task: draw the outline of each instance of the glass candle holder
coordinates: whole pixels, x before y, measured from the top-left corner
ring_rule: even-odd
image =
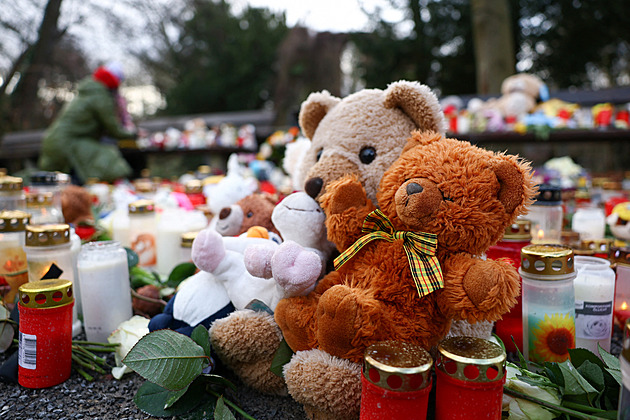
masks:
[[[525,358],[534,362],[562,362],[569,357],[568,349],[575,347],[575,301],[574,280],[576,276],[574,264],[574,255],[572,249],[563,245],[533,244],[523,248],[521,252],[521,265],[519,272],[522,278],[523,324],[523,341]]]
[[[24,250],[25,240],[25,231],[29,221],[29,214],[19,210],[6,211],[0,211],[0,295],[7,304],[12,307],[19,288],[23,284],[28,282],[28,276],[26,255]]]
[[[83,307],[83,318],[85,330],[88,341],[107,342],[107,337],[117,328],[119,324],[131,318],[133,314],[129,278],[129,273],[126,252],[118,242],[109,241],[87,243],[82,247],[78,260],[78,275],[82,285],[81,294],[81,299]]]
[[[394,341],[385,341],[370,345],[365,351],[363,368],[361,377],[362,387],[360,419],[365,420],[388,420],[394,418],[400,418],[420,420],[426,419],[430,391],[432,382],[431,371],[433,361],[429,353],[421,347],[414,344]]]
[[[0,210],[20,210],[25,211],[26,207],[25,194],[23,188],[23,182],[22,178],[5,175],[0,176]]]
[[[630,419],[630,322],[626,322],[624,325],[624,330],[622,347],[622,351],[619,357],[620,361],[621,375],[622,383],[620,389],[620,393],[617,419],[623,420]]]
[[[575,268],[577,272],[577,276],[574,281],[575,297],[575,309],[576,347],[587,349],[598,355],[598,344],[606,351],[610,351],[613,321],[613,309],[615,290],[615,273],[610,267],[610,263],[607,259],[584,256],[575,256]]]
[[[60,213],[62,209],[61,194],[63,189],[67,184],[66,180],[69,180],[69,175],[57,172],[53,172],[39,171],[30,176],[30,181],[29,192],[35,194],[50,194],[51,198],[52,204]],[[63,217],[61,221],[63,223]]]
[[[206,198],[203,193],[203,184],[201,180],[195,180],[197,179],[186,182],[184,190],[185,193],[193,206],[194,207],[206,204]]]
[[[593,206],[582,206],[577,208],[573,216],[571,228],[574,231],[579,233],[582,240],[595,240],[604,238],[605,234],[606,221],[603,209]]]
[[[154,268],[157,264],[157,244],[156,235],[157,227],[154,203],[150,200],[138,200],[128,205],[129,215],[129,229],[130,247],[138,256],[139,260],[138,265],[149,269]]]
[[[439,344],[436,365],[436,420],[477,419],[501,419],[503,388],[505,381],[505,369],[506,353],[498,344],[479,338],[458,336],[446,339]]]
[[[72,255],[70,233],[70,226],[66,224],[49,224],[45,225],[27,225],[26,230],[25,249],[27,260],[29,282],[33,282],[46,279],[56,279],[61,278],[71,281],[74,285],[77,281],[76,272]],[[77,306],[73,304],[73,336],[81,332],[81,324],[78,318]]]
[[[507,258],[517,270],[520,266],[520,256],[522,248],[530,244],[531,236],[531,222],[528,220],[520,219],[506,228],[503,239],[493,246],[489,248],[486,254],[489,259]],[[508,352],[515,352],[517,346],[520,351],[523,347],[522,338],[523,338],[522,323],[522,294],[517,295],[517,303],[508,313],[504,314],[501,320],[496,321],[495,326],[496,333],[503,342]]]
[[[181,257],[181,235],[186,232],[193,231],[201,231],[206,225],[206,219],[203,213],[195,210],[189,211],[181,209],[163,211],[157,226],[157,272],[163,275],[168,275],[176,265],[182,262]]]
[[[615,289],[614,311],[613,311],[615,322],[619,325],[623,327],[630,316],[630,248],[626,247],[612,247],[610,260],[615,271],[616,276]]]
[[[549,243],[560,243],[563,219],[563,212],[561,196],[561,189],[557,187],[549,185],[540,185],[539,192],[535,202],[529,207],[529,211],[526,217],[531,221],[532,237],[531,242],[540,244]]]
[[[26,204],[27,210],[31,215],[31,224],[49,224],[64,223],[64,218],[60,206],[59,208],[53,205],[53,192],[29,192],[26,195]]]
[[[181,234],[180,243],[181,252],[180,261],[181,263],[188,262],[192,262],[192,254],[191,256],[192,249],[192,245],[195,239],[199,232],[186,232]]]
[[[23,284],[19,290],[18,308],[20,317],[19,330],[18,366],[18,381],[20,385],[30,388],[43,388],[53,386],[63,382],[69,378],[71,372],[72,338],[72,317],[74,302],[73,290],[71,281],[59,279],[50,279]]]

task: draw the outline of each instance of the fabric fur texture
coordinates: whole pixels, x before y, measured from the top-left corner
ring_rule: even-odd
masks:
[[[451,319],[463,319],[474,323],[481,320],[494,321],[514,305],[519,291],[518,275],[513,267],[505,261],[485,261],[477,257],[502,237],[505,228],[532,203],[535,191],[529,166],[513,156],[493,153],[454,139],[447,139],[436,133],[416,132],[410,139],[401,156],[384,175],[377,196],[379,206],[397,231],[433,232],[438,238],[437,256],[444,274],[444,288],[420,298],[412,279],[402,240],[369,242],[347,263],[322,279],[310,295],[280,300],[274,317],[293,351],[320,349],[334,356],[359,363],[367,346],[378,341],[391,339],[415,343],[429,349],[447,334]],[[320,201],[327,215],[326,222],[329,238],[342,251],[362,236],[361,227],[366,216],[376,208],[356,176],[348,176],[330,184]]]

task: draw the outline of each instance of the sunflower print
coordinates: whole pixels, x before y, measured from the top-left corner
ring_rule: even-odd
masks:
[[[562,362],[568,359],[569,355],[568,350],[575,347],[575,324],[574,317],[569,313],[564,314],[556,313],[550,316],[545,314],[543,319],[538,322],[532,331],[534,338],[532,353],[532,360],[539,362],[545,361],[552,362]]]

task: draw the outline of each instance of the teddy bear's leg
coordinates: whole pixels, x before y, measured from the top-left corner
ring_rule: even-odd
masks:
[[[286,395],[287,391],[284,380],[270,371],[271,363],[282,339],[282,334],[272,316],[266,313],[246,309],[237,311],[222,319],[215,321],[209,329],[212,347],[221,361],[237,374],[245,384],[261,392],[274,395]]]
[[[361,360],[368,340],[372,342],[377,341],[381,328],[384,310],[382,303],[360,289],[352,288],[345,285],[336,285],[322,294],[317,309],[317,331],[316,335],[319,347],[334,356],[352,360],[356,362]]]
[[[314,331],[315,327],[315,312],[317,307],[318,295],[313,293],[306,296],[297,296],[280,300],[275,309],[274,317],[283,334],[284,338],[289,346],[294,351],[309,350],[316,346]]]
[[[303,405],[308,418],[319,420],[342,420],[359,418],[361,390],[361,364],[334,357],[321,350],[309,350],[297,352],[283,370],[289,393],[295,400]]]

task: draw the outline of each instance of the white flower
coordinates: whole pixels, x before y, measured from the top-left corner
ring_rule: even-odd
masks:
[[[514,398],[504,394],[503,401],[503,408],[509,411],[509,419],[524,420],[550,420],[558,416],[542,406],[522,399]],[[561,400],[558,392],[551,388],[543,388],[526,383],[516,377],[519,372],[518,368],[509,362],[507,365],[506,386],[514,390],[553,404],[560,405]]]
[[[118,327],[108,338],[108,343],[119,343],[120,345],[116,348],[115,359],[117,367],[112,368],[112,375],[117,379],[121,379],[123,375],[133,371],[121,362],[122,360],[136,343],[145,335],[149,333],[148,325],[149,319],[136,315],[130,319],[121,323]]]

